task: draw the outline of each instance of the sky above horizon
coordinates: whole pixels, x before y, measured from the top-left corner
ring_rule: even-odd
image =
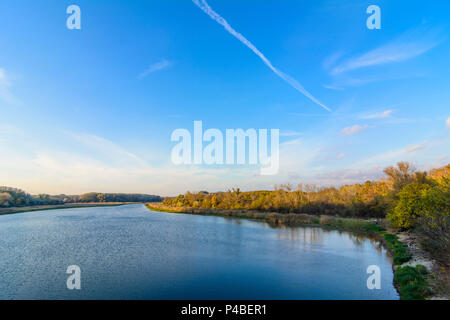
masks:
[[[82,0],[69,1],[51,0],[39,1],[9,0],[0,2],[0,185],[21,188],[31,193],[138,192],[168,196],[191,191],[223,191],[236,186],[244,190],[273,189],[274,185],[308,183],[324,186],[361,182],[382,177],[382,169],[399,161],[409,161],[422,170],[450,164],[450,2],[446,0],[432,1],[310,1],[304,0],[264,1],[210,0],[206,2],[220,17],[212,19],[201,0],[130,1]],[[205,129],[280,129],[280,170],[276,176],[260,176],[258,166],[243,165],[239,166],[173,165],[170,158],[175,143],[169,140],[174,129],[185,128],[192,132],[194,121],[202,121]],[[73,3],[81,8],[81,30],[68,30],[66,8]],[[378,5],[381,9],[381,30],[369,30],[366,26],[368,5]],[[227,21],[229,28],[220,25],[221,17]]]

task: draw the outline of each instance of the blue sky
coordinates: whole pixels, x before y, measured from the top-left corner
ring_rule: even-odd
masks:
[[[190,190],[218,191],[240,186],[243,190],[270,189],[277,183],[314,183],[320,185],[352,183],[380,177],[383,167],[406,159],[422,169],[446,165],[450,158],[450,20],[450,2],[443,0],[430,2],[416,1],[237,1],[208,0],[208,4],[277,68],[297,81],[316,99],[332,111],[326,110],[297,90],[275,73],[251,50],[190,0],[146,1],[63,1],[59,0],[33,1],[18,0],[0,2],[0,185],[19,187],[33,193],[138,192],[172,195]],[[280,172],[275,176],[260,176],[257,168],[250,166],[213,167],[203,166],[175,166],[170,162],[171,134],[177,127],[192,130],[194,120],[202,120],[204,128],[252,128],[281,129]],[[66,7],[77,4],[82,12],[82,30],[66,29]],[[368,30],[366,8],[373,3],[381,8],[382,30]]]

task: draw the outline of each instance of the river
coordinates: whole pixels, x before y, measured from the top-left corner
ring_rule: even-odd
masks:
[[[393,284],[392,262],[386,251],[379,243],[364,236],[357,236],[349,233],[318,228],[274,228],[265,223],[227,218],[151,212],[143,205],[128,205],[117,207],[80,208],[34,212],[0,216],[0,299],[399,299]],[[81,290],[68,290],[66,283],[70,275],[65,272],[70,265],[79,265],[81,272]],[[369,276],[366,271],[369,265],[377,265],[381,271],[381,289],[369,290],[366,283]]]

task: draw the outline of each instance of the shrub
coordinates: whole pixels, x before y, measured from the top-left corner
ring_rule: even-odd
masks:
[[[391,249],[392,253],[393,253],[394,261],[393,261],[395,265],[400,265],[411,260],[411,255],[407,247],[403,243],[399,241],[397,236],[393,234],[386,234],[385,233],[384,238],[386,241],[387,246]]]
[[[418,265],[415,267],[407,266],[401,267],[396,271],[394,279],[395,283],[399,286],[399,291],[402,299],[407,300],[422,300],[431,293],[426,279],[427,269],[422,265]]]
[[[444,262],[449,261],[450,247],[450,180],[443,178],[441,183],[435,185],[423,192],[422,199],[422,206],[417,222],[419,229],[424,235],[424,245],[430,252],[434,254],[437,259]]]

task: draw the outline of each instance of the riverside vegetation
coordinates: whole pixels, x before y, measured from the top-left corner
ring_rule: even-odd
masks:
[[[20,189],[0,186],[0,208],[14,208],[53,205],[59,205],[81,203],[115,203],[138,202],[157,202],[162,200],[160,196],[141,194],[125,194],[103,193],[99,193],[93,192],[80,195],[67,195],[63,194],[59,195],[49,195],[47,194],[31,195]]]
[[[400,241],[395,232],[413,232],[420,240],[419,244],[437,263],[441,273],[443,283],[441,290],[445,296],[449,294],[450,247],[450,165],[427,172],[417,172],[409,162],[399,162],[396,167],[392,166],[384,169],[385,177],[378,181],[368,181],[362,184],[345,185],[338,188],[334,187],[318,188],[314,185],[299,184],[296,189],[289,185],[278,186],[274,191],[241,192],[239,188],[222,192],[209,193],[204,191],[196,193],[188,192],[186,194],[164,199],[161,204],[148,204],[149,208],[156,211],[212,215],[263,220],[273,225],[285,224],[290,226],[313,225],[356,231],[368,232],[377,235],[385,244],[393,256],[395,275],[394,281],[403,299],[423,299],[432,294],[429,282],[430,274],[423,265],[410,266],[406,264],[413,258],[408,247]]]
[[[97,193],[93,192],[80,195],[51,195],[45,194],[31,195],[20,189],[7,187],[0,187],[0,215],[32,211],[39,211],[57,209],[64,209],[86,207],[114,206],[129,203],[143,203],[157,201],[161,201],[161,197],[152,195],[140,194],[125,194]]]

